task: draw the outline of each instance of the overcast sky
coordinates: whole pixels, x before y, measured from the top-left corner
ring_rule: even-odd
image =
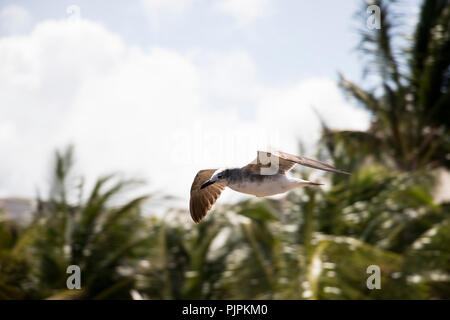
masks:
[[[293,153],[298,153],[298,141],[303,141],[310,156],[321,131],[313,106],[333,128],[366,129],[370,120],[369,115],[346,99],[336,85],[338,70],[357,82],[361,80],[362,65],[355,50],[358,40],[354,15],[361,1],[192,0],[90,1],[48,1],[0,1],[0,196],[35,196],[37,188],[44,190],[49,173],[53,151],[72,142],[76,148],[77,170],[92,179],[101,174],[117,171],[148,180],[150,189],[158,189],[186,200],[193,177],[199,169],[246,164],[253,159],[257,149],[274,148]]]

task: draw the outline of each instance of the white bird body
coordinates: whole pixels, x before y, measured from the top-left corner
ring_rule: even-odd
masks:
[[[235,191],[260,197],[273,196],[271,195],[281,194],[298,187],[309,185],[317,185],[319,184],[304,180],[295,178],[287,176],[284,174],[278,174],[270,176],[264,176],[264,179],[258,180],[241,179],[241,181],[234,181],[230,182],[227,186]]]

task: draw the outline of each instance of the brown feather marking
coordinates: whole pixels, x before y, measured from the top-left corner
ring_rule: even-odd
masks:
[[[205,182],[209,180],[213,174],[217,169],[207,169],[205,170],[200,170],[195,177],[191,187],[190,210],[191,216],[195,223],[199,223],[206,215],[218,198],[225,187],[224,185],[216,183],[209,186],[203,189],[200,189],[201,185]]]

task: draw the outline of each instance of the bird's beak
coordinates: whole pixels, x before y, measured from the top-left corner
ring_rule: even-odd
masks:
[[[207,181],[201,185],[200,189],[203,189],[208,186],[215,183],[215,181],[207,180],[209,181]]]

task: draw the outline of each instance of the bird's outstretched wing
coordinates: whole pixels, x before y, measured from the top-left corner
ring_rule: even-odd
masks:
[[[344,174],[351,174],[346,171],[340,170],[326,163],[296,155],[293,155],[279,151],[272,151],[268,152],[264,151],[257,151],[257,158],[252,162],[243,168],[248,171],[257,174],[265,174],[261,172],[262,169],[266,170],[267,174],[273,174],[278,173],[283,174],[293,168],[297,164],[309,167],[326,171]],[[270,173],[271,167],[274,172]]]
[[[191,187],[190,195],[190,212],[191,216],[195,223],[199,223],[206,215],[218,198],[225,187],[224,185],[217,183],[208,186],[200,190],[201,185],[205,182],[208,181],[217,169],[207,169],[205,170],[200,170],[195,177]]]

